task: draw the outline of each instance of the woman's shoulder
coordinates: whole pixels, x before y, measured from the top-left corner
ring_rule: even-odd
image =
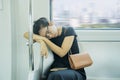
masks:
[[[69,26],[62,26],[63,29],[73,29],[73,27]]]
[[[63,34],[65,34],[65,36],[77,35],[76,34],[74,30],[73,27],[68,26],[64,26],[63,29]]]
[[[64,32],[68,32],[66,31],[70,32],[68,31],[74,31],[74,28],[70,26],[64,26],[62,27]]]

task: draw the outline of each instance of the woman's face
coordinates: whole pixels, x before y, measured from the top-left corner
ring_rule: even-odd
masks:
[[[51,26],[41,28],[41,30],[39,32],[40,35],[49,39],[54,38],[58,36],[58,31],[56,26],[54,25],[49,25]]]

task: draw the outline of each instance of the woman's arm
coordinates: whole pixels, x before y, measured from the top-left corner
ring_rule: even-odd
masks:
[[[66,36],[62,43],[62,46],[60,47],[56,45],[49,40],[45,38],[43,39],[50,48],[51,50],[55,52],[55,53],[61,57],[64,57],[70,49],[72,45],[74,38],[74,36],[68,36],[67,38]]]
[[[38,40],[37,42],[41,44],[40,47],[40,51],[42,52],[40,52],[43,57],[44,55],[47,59],[48,54],[48,50],[46,45],[44,41],[42,40]]]
[[[25,31],[24,36],[26,39],[29,39],[29,34],[30,33],[26,32]],[[35,34],[33,34],[33,40],[35,40]]]
[[[38,39],[40,40],[36,39],[36,35],[34,34],[33,33],[33,37],[34,43],[36,41],[41,44],[40,47],[41,45],[40,49],[41,47],[41,52],[40,52],[42,56],[46,56],[47,57],[48,56],[48,52],[47,47],[44,41],[40,39]],[[29,35],[27,31],[26,33],[25,31],[24,36],[26,39],[29,39]]]
[[[69,36],[65,37],[65,38],[62,43],[62,46],[60,47],[55,44],[45,37],[43,37],[39,35],[34,34],[36,35],[33,36],[35,40],[40,41],[38,40],[43,40],[49,47],[49,48],[59,56],[62,57],[64,57],[70,49],[73,43],[74,37],[75,36]]]
[[[39,36],[41,37],[38,38],[44,40],[46,44],[50,47],[50,49],[58,55],[58,56],[63,57],[65,56],[70,49],[73,43],[74,37],[75,36],[71,36],[65,37],[65,39],[63,41],[62,46],[60,47],[56,45],[48,39],[44,37]]]

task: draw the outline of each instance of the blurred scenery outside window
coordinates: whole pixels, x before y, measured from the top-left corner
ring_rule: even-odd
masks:
[[[85,28],[83,29],[89,28],[93,28],[91,29],[95,28],[100,29],[98,28],[102,29],[100,28],[107,29],[113,29],[115,28],[120,29],[120,0],[52,0],[52,19],[56,24],[57,25],[71,26],[75,28]]]

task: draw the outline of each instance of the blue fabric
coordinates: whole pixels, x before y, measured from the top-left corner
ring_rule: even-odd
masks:
[[[59,71],[51,72],[47,80],[83,80],[82,75],[77,72],[78,71],[70,70],[61,70]]]

